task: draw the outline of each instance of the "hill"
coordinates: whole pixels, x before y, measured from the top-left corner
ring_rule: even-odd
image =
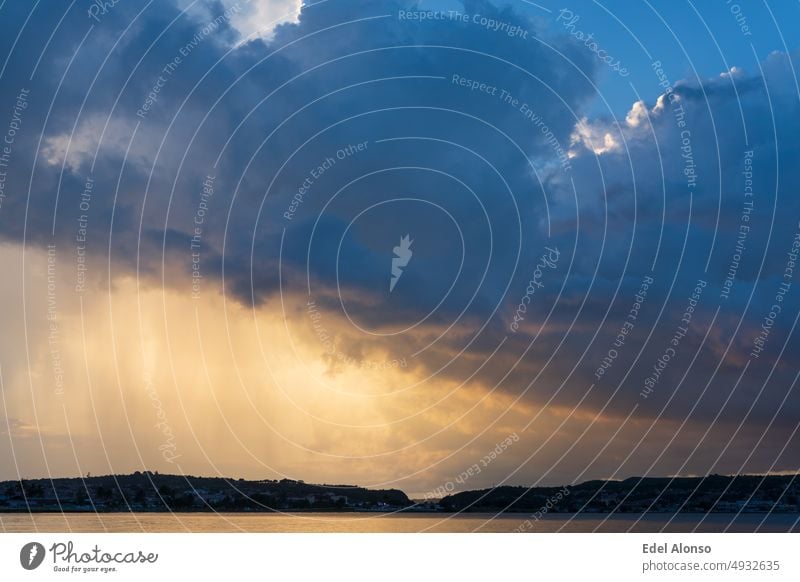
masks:
[[[336,510],[389,511],[414,505],[400,489],[373,490],[351,485],[317,485],[289,479],[275,480],[252,480],[169,475],[146,471],[125,475],[113,475],[78,478],[38,479],[0,482],[0,511],[215,511]]]
[[[656,478],[630,478],[623,481],[589,481],[574,486],[556,487],[524,487],[502,486],[496,488],[455,493],[442,499],[439,505],[446,511],[500,511],[533,513],[538,512],[642,512],[646,511],[674,513],[679,512],[800,512],[800,480],[797,475],[776,476],[731,476],[711,475],[706,477]]]

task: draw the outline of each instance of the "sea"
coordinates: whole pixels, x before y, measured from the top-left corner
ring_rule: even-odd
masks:
[[[602,532],[677,533],[702,532],[800,532],[800,514],[655,514],[551,514],[536,518],[526,514],[510,514],[468,513],[456,514],[434,513],[406,513],[384,514],[362,513],[214,513],[201,513],[37,513],[0,513],[0,532],[83,533],[90,532],[174,532],[359,533],[422,533],[426,532],[449,533],[485,532],[500,533]]]

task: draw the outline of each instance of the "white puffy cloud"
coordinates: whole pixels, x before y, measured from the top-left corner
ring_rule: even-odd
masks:
[[[222,8],[231,15],[230,24],[239,34],[238,44],[259,38],[269,40],[273,37],[277,26],[288,23],[297,23],[303,3],[302,0],[221,0]],[[179,8],[187,10],[190,14],[203,21],[213,19],[211,7],[215,2],[204,0],[198,3],[191,0],[178,0],[177,4]]]
[[[107,115],[93,114],[80,122],[73,133],[63,132],[45,138],[41,153],[46,163],[52,166],[65,164],[66,168],[76,174],[85,164],[90,164],[100,149],[103,157],[124,157],[134,132],[135,122],[119,117],[109,119]],[[150,161],[154,152],[151,141],[143,140],[136,140],[128,154],[128,163],[142,163]]]
[[[297,23],[302,5],[302,0],[252,0],[246,4],[239,0],[223,0],[223,4],[228,7],[241,3],[244,7],[240,12],[232,17],[231,22],[232,26],[238,30],[242,39],[260,38],[269,39],[273,36],[276,28],[282,24],[289,23]]]
[[[577,151],[581,146],[597,155],[620,151],[622,145],[619,136],[619,132],[612,124],[608,124],[602,121],[595,122],[590,121],[585,116],[577,123],[571,136],[570,146],[573,157]]]

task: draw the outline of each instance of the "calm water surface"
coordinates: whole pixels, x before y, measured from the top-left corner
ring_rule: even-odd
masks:
[[[723,531],[746,532],[760,531],[777,532],[800,532],[800,515],[781,515],[745,514],[741,515],[715,514],[708,515],[684,514],[676,516],[662,514],[609,516],[600,514],[562,515],[545,516],[538,521],[529,520],[530,516],[523,514],[506,514],[498,516],[491,514],[403,514],[385,515],[342,513],[259,514],[191,513],[169,514],[142,513],[98,514],[0,514],[0,532],[252,532],[340,532],[345,533],[368,532],[512,532],[521,527],[528,532],[663,532],[719,532]]]

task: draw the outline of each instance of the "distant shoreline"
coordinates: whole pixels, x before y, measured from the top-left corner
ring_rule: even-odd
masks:
[[[559,487],[500,486],[487,489],[451,492],[440,498],[411,499],[400,489],[370,489],[353,485],[305,483],[301,480],[253,480],[161,474],[146,471],[125,475],[88,476],[84,478],[28,479],[0,482],[0,513],[128,514],[213,513],[249,514],[279,513],[436,514],[491,513],[527,514],[534,521],[548,514],[624,515],[737,514],[800,514],[800,475],[753,475],[658,478],[633,477],[619,481],[597,480]]]

